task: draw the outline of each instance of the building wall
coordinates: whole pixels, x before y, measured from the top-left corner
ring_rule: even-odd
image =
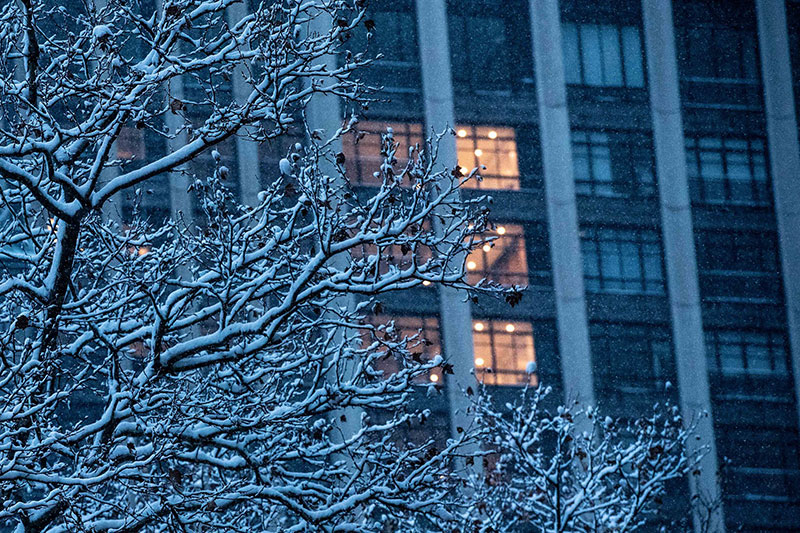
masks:
[[[491,191],[494,200],[493,217],[509,243],[476,258],[476,273],[530,286],[515,309],[487,300],[472,305],[475,357],[513,366],[475,373],[505,390],[515,378],[520,384],[527,378],[513,372],[517,360],[499,353],[513,345],[527,357],[530,343],[499,338],[488,342],[486,333],[512,326],[515,334],[532,336],[539,381],[558,386],[559,395],[576,390],[561,368],[565,345],[591,372],[592,395],[603,410],[622,417],[645,411],[656,401],[680,402],[686,414],[708,412],[705,434],[716,448],[706,484],[692,489],[713,498],[718,476],[727,530],[790,531],[800,528],[797,410],[786,283],[789,250],[781,237],[796,236],[796,228],[777,211],[775,182],[787,182],[784,169],[775,177],[764,92],[769,77],[759,45],[776,31],[768,22],[785,7],[781,0],[768,0],[757,10],[756,2],[675,1],[587,3],[575,0],[494,3],[474,0],[447,4],[456,139],[460,166],[487,165],[487,178],[475,194]],[[367,130],[409,122],[422,132],[426,113],[413,2],[375,3],[372,16],[379,24],[372,50],[394,47],[372,75],[390,99],[364,112]],[[795,92],[800,92],[800,4],[791,1],[785,6]],[[392,314],[438,317],[437,297],[426,290],[390,304]],[[583,287],[563,283],[574,263],[558,257],[577,231],[579,261],[582,265]],[[590,352],[575,354],[582,344],[557,327],[569,323],[588,339]],[[551,71],[536,72],[561,66],[566,100],[560,104]],[[569,163],[574,185],[565,194],[558,179],[568,172],[548,155]],[[670,51],[660,49],[664,34],[674,40],[673,75],[667,72]],[[541,25],[555,6],[560,22],[559,32]],[[543,50],[559,34],[563,44],[559,58]],[[585,302],[583,316],[563,303],[567,300]],[[491,256],[499,251],[517,259],[495,262]],[[565,112],[569,127],[558,129],[559,113]],[[570,193],[575,211],[574,224],[567,213]],[[392,29],[392,20],[402,20],[402,29]],[[674,109],[669,109],[671,89],[675,90]],[[686,501],[671,506],[678,514]]]

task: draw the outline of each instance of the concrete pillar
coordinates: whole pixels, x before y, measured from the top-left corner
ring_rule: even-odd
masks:
[[[530,0],[530,15],[532,27],[534,61],[540,122],[540,130],[548,221],[557,317],[559,348],[566,401],[594,404],[593,380],[584,287],[584,280],[575,195],[569,122],[564,74],[559,6],[558,0]]]
[[[689,441],[694,447],[709,446],[708,452],[701,462],[701,475],[689,477],[691,494],[699,494],[705,501],[719,501],[718,471],[702,319],[687,172],[671,5],[670,0],[642,0],[656,164],[659,187],[664,250],[666,259],[668,289],[681,408],[684,419],[696,422],[700,442]],[[695,531],[725,531],[721,505],[710,517],[711,529],[701,529],[701,522],[707,519],[701,509],[693,516]]]
[[[183,81],[181,78],[174,78],[164,87],[168,110],[164,117],[165,125],[170,135],[167,141],[167,152],[170,153],[186,145],[189,140],[185,131],[177,133],[184,124],[184,119],[179,110],[172,111],[171,101],[185,101]],[[192,193],[186,191],[191,182],[187,176],[177,169],[169,174],[170,217],[177,221],[181,219],[193,230],[193,202]],[[159,15],[163,7],[164,0],[156,0]]]
[[[785,5],[782,0],[756,0],[757,18],[767,123],[769,161],[774,195],[786,304],[789,338],[797,404],[800,410],[800,277],[800,169],[800,148],[798,144],[798,128],[796,118],[788,40]]]
[[[307,122],[311,130],[319,129],[324,131],[323,136],[325,141],[332,137],[343,124],[342,100],[336,95],[316,93],[312,97],[305,110]],[[306,31],[310,34],[322,34],[330,31],[332,21],[326,13],[311,19],[308,24]],[[325,64],[328,71],[337,68],[337,57],[333,55],[327,55],[318,62]],[[341,152],[341,140],[337,140],[329,146],[333,153]],[[329,170],[334,171],[333,165],[330,165]]]
[[[252,205],[257,203],[258,194],[261,190],[260,181],[258,144],[248,137],[251,128],[245,128],[236,138],[236,147],[238,168],[239,190],[240,201],[245,205]],[[250,87],[245,81],[246,69],[241,65],[233,72],[232,87],[233,98],[236,102],[243,103],[250,94]],[[231,4],[227,9],[228,23],[233,26],[248,14],[246,2]]]
[[[417,0],[416,7],[420,52],[426,131],[429,136],[434,130],[438,133],[455,126],[455,120],[450,61],[446,0]],[[458,437],[457,427],[469,427],[471,419],[466,412],[469,402],[462,390],[476,382],[472,372],[474,363],[471,308],[463,292],[451,288],[439,287],[440,313],[440,329],[446,356],[454,368],[454,375],[447,375],[447,389],[449,398],[451,431],[454,438]],[[454,167],[457,161],[456,141],[454,136],[446,135],[438,146],[440,167]]]

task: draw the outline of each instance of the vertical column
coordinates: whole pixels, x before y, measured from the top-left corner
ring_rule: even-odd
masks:
[[[323,130],[325,141],[333,136],[343,124],[342,101],[338,96],[332,94],[314,93],[305,109],[308,125],[311,130]],[[311,18],[308,23],[307,32],[312,35],[327,33],[330,29],[332,22],[328,14],[323,13]],[[334,70],[337,66],[337,57],[330,53],[319,60],[320,64],[324,64],[326,70]],[[334,154],[341,150],[341,140],[336,140],[330,147]]]
[[[168,110],[164,118],[165,124],[170,136],[167,141],[167,151],[170,153],[184,146],[187,142],[188,138],[185,130],[181,131],[185,121],[183,116],[179,113],[178,106],[171,105],[172,100],[184,101],[184,94],[183,79],[175,78],[164,87]],[[178,168],[169,175],[170,215],[174,220],[182,219],[191,226],[193,218],[193,207],[192,196],[187,190],[189,184],[185,175]],[[157,0],[157,6],[160,16],[163,8],[164,0]]]
[[[573,172],[570,132],[564,73],[559,7],[558,0],[530,0],[530,15],[532,27],[534,61],[540,122],[540,134],[543,158],[543,165],[559,339],[559,347],[566,400],[588,404],[594,403],[593,381],[579,234]]]
[[[794,100],[785,7],[785,2],[776,0],[757,0],[757,18],[766,112],[770,167],[772,180],[780,247],[792,365],[798,409],[800,409],[800,277],[800,185],[800,150]]]
[[[250,128],[246,128],[236,136],[236,147],[237,157],[240,201],[245,205],[251,205],[257,203],[258,194],[261,190],[258,151],[258,144],[248,137]],[[248,74],[246,68],[242,65],[233,72],[232,89],[233,97],[236,102],[243,103],[249,95],[249,87],[244,78]],[[232,27],[247,15],[247,6],[245,2],[231,4],[227,9],[228,22]],[[241,48],[246,48],[248,43],[243,43]]]
[[[330,94],[313,93],[305,110],[306,125],[310,131],[320,130],[325,141],[331,138],[343,126],[342,109],[342,101],[338,96]],[[361,428],[361,415],[363,411],[361,407],[347,407],[341,411],[346,417],[337,423],[344,437],[349,437],[357,433]],[[305,30],[308,36],[325,34],[330,31],[333,21],[328,13],[319,10],[310,18],[306,26]],[[337,306],[341,309],[348,309],[352,310],[355,304],[355,299],[353,295],[341,295],[331,302],[331,306]],[[333,53],[319,58],[318,65],[329,71],[335,69],[337,65],[337,57]],[[319,166],[324,174],[333,175],[337,171],[333,163],[324,159],[319,162]],[[342,255],[332,258],[331,266],[342,269],[346,267],[348,259]],[[337,139],[329,145],[329,149],[335,154],[341,150],[341,140]],[[337,341],[344,341],[344,332],[337,332]],[[343,453],[339,458],[349,461],[351,456]],[[353,367],[346,367],[344,373],[349,376]],[[338,419],[340,413],[330,413]],[[313,83],[310,79],[304,83]]]
[[[421,62],[426,131],[429,135],[433,129],[439,133],[447,127],[454,127],[455,121],[450,61],[446,0],[417,0],[416,6]],[[471,308],[463,293],[451,288],[439,287],[440,311],[440,327],[447,357],[454,367],[454,375],[448,377],[447,386],[451,416],[451,431],[454,437],[458,437],[456,427],[467,427],[471,421],[466,412],[468,401],[462,390],[475,381],[472,371],[474,363]],[[445,136],[439,146],[440,164],[453,167],[457,163],[456,136]]]
[[[659,185],[663,238],[666,261],[669,297],[681,407],[684,419],[696,421],[700,443],[690,442],[693,446],[709,446],[708,452],[702,459],[700,476],[690,476],[690,491],[708,501],[718,501],[717,461],[705,349],[688,183],[671,6],[670,0],[642,0],[649,85],[658,181]],[[695,531],[701,531],[701,521],[709,520],[712,527],[706,531],[724,531],[724,522],[721,507],[710,516],[706,516],[701,509],[693,516]]]

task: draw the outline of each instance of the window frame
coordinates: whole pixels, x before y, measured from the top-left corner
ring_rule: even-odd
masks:
[[[399,144],[396,154],[399,160],[398,167],[407,158],[408,149],[411,144],[423,146],[424,138],[424,125],[420,122],[371,120],[359,122],[355,132],[342,138],[342,151],[346,157],[345,166],[350,183],[355,186],[379,187],[383,184],[373,176],[379,170],[384,158],[380,154],[381,135],[386,134],[389,127],[393,130],[393,139]],[[362,141],[372,135],[377,143],[363,143],[376,148],[375,152],[368,155],[359,153]],[[374,168],[367,168],[370,162],[374,163]]]
[[[589,197],[628,198],[652,198],[658,196],[653,137],[644,132],[626,131],[605,131],[588,128],[572,128],[571,133],[571,142],[573,153],[573,172],[577,195]],[[595,153],[603,150],[607,151],[610,181],[598,180],[596,163],[600,157],[595,157]],[[585,164],[589,172],[589,179],[584,179],[579,175],[577,162],[582,152],[586,154]],[[644,182],[636,171],[635,164],[647,162],[649,180]]]
[[[710,301],[721,301],[759,303],[779,303],[783,297],[779,245],[777,235],[771,232],[729,230],[725,231],[701,229],[695,232],[695,247],[697,251],[698,278],[702,297]],[[757,287],[751,290],[755,295],[731,293],[716,294],[717,284],[729,288],[738,283],[760,283]],[[732,268],[744,263],[752,264],[753,252],[757,252],[760,269]],[[750,258],[739,259],[738,255],[747,252]],[[771,281],[774,285],[771,292],[767,293],[768,285]],[[720,258],[726,254],[730,257]]]
[[[519,0],[507,0],[502,4],[485,2],[480,0],[447,0],[447,19],[454,90],[458,93],[469,93],[479,96],[509,96],[521,93],[531,93],[534,84],[532,49],[532,39],[530,34],[529,11],[526,3]],[[473,46],[471,40],[469,18],[482,19],[499,19],[504,27],[501,54],[493,48],[482,54],[471,53]],[[480,55],[496,60],[499,55],[504,64],[505,75],[502,82],[488,86],[481,80],[474,77],[475,72],[486,70],[475,66],[474,59]],[[458,75],[465,71],[469,73],[465,76]],[[526,20],[520,21],[520,12]],[[457,42],[461,38],[466,42]]]
[[[755,207],[768,207],[772,205],[772,182],[768,159],[768,146],[765,138],[759,136],[749,137],[738,137],[727,135],[684,134],[684,144],[691,199],[694,205],[735,205]],[[731,156],[742,155],[746,156],[749,175],[747,180],[750,190],[750,200],[735,198],[732,189],[733,183],[739,181],[731,177],[729,169]],[[720,200],[709,199],[709,189],[715,185],[711,177],[703,176],[703,161],[709,159],[709,154],[717,155],[721,170],[721,185],[724,197]],[[745,143],[745,149],[729,147],[729,142]],[[719,148],[711,146],[700,146],[703,141],[707,143],[719,140]],[[756,178],[759,167],[763,169],[763,181]],[[759,156],[763,165],[759,166],[755,163]]]
[[[626,394],[663,391],[665,383],[676,378],[676,369],[671,334],[667,326],[641,323],[628,323],[604,321],[592,321],[589,325],[590,346],[594,361],[600,364],[595,365],[594,374],[599,377],[619,379],[621,377],[628,379],[622,383],[607,384],[596,381],[598,390],[609,389]],[[619,351],[611,348],[616,343],[621,343],[628,347],[635,345],[635,341],[645,341],[649,377],[641,381],[633,372],[623,376],[617,367],[606,373],[602,370],[609,368],[605,358],[600,363],[599,352],[610,354],[612,358],[617,356]],[[669,360],[665,361],[660,358],[656,348],[656,343],[662,343],[666,346]],[[615,367],[621,366],[618,361],[612,361]],[[643,351],[637,355],[644,355]],[[635,368],[628,368],[630,372]],[[633,344],[627,341],[634,340]]]
[[[472,156],[470,162],[458,161],[462,173],[466,175],[473,169],[477,167],[481,180],[473,179],[465,184],[465,188],[484,190],[508,190],[517,191],[521,189],[521,174],[519,168],[519,154],[515,127],[509,126],[478,124],[461,124],[456,127],[456,154],[470,152]],[[512,175],[493,174],[489,166],[484,171],[480,157],[476,153],[481,145],[487,143],[495,143],[495,148],[492,154],[499,158],[505,154],[500,149],[503,143],[513,143],[514,151],[507,154],[514,154],[516,173]],[[486,184],[495,182],[500,184],[507,183],[511,186],[488,188]],[[480,130],[489,129],[485,136],[480,135]],[[493,130],[497,134],[496,138],[492,139],[490,135]],[[468,141],[472,145],[468,148],[464,146]]]
[[[654,229],[634,227],[607,227],[586,225],[581,227],[581,249],[584,266],[584,276],[586,291],[592,293],[631,294],[664,295],[666,290],[665,277],[664,256],[660,233]],[[622,274],[617,278],[604,274],[604,265],[602,243],[615,243],[617,250],[617,270]],[[621,248],[625,245],[636,245],[639,275],[635,277],[626,277],[621,273],[625,270],[624,260],[625,256]],[[647,258],[654,255],[644,252],[647,245],[655,245],[658,250],[658,266],[659,278],[648,279],[647,274],[648,269]],[[595,268],[596,274],[592,274],[589,268],[587,249],[591,244],[594,248]],[[603,233],[618,237],[614,239],[603,238]],[[639,287],[625,288],[624,284],[633,284]],[[619,238],[626,233],[634,238]],[[611,284],[624,285],[621,287],[610,287]]]
[[[374,326],[385,325],[393,321],[398,334],[397,341],[404,337],[409,338],[419,334],[419,338],[406,342],[406,349],[411,353],[419,352],[423,360],[430,361],[436,356],[443,354],[441,328],[438,315],[393,314],[391,315],[377,315],[370,318],[369,322]],[[375,368],[384,372],[384,378],[397,372],[400,368],[399,363],[392,353],[388,352],[377,359]],[[427,385],[431,383],[441,386],[445,385],[445,380],[441,368],[430,369],[427,374],[417,377],[413,382],[418,385]],[[371,342],[370,338],[364,337],[367,343]]]
[[[780,330],[717,328],[704,329],[706,355],[709,362],[709,371],[727,376],[791,377],[790,348],[786,332]],[[751,368],[748,357],[748,347],[758,346],[766,349],[769,360],[770,370]],[[725,346],[738,348],[741,366],[733,367],[723,365],[723,350]],[[764,343],[754,344],[748,343],[747,339],[753,339],[758,336],[764,337]],[[778,361],[778,357],[782,357],[782,366]]]
[[[519,345],[515,344],[513,340],[520,337],[528,337],[530,342],[532,361],[538,365],[533,324],[529,321],[511,320],[496,318],[474,318],[472,324],[473,350],[475,359],[474,366],[476,377],[480,383],[492,386],[536,386],[538,382],[538,370],[529,374],[523,369],[506,369],[497,367],[498,355],[498,335],[512,338],[512,346],[511,354],[515,361],[520,353],[519,346],[527,347],[525,340]],[[487,340],[489,361],[483,360],[483,365],[478,365],[478,359],[482,359],[484,355],[479,349],[479,341],[482,337]],[[503,382],[505,377],[518,378],[515,382]],[[509,325],[513,325],[514,329],[510,331],[507,329]],[[482,325],[482,329],[478,329],[478,324]]]
[[[525,225],[514,223],[498,223],[495,230],[487,232],[488,236],[498,237],[493,241],[485,244],[468,255],[467,260],[467,275],[470,283],[477,283],[483,278],[506,285],[528,286],[529,282],[529,266]],[[524,262],[524,268],[520,271],[507,270],[498,273],[493,271],[492,267],[497,261],[489,263],[488,254],[501,247],[500,243],[504,238],[513,237],[521,247],[521,254],[521,258]],[[478,268],[470,268],[471,262],[476,262]],[[512,251],[512,259],[520,250]],[[490,247],[489,252],[484,248]]]
[[[568,20],[561,20],[562,40],[562,52],[565,58],[565,78],[567,86],[578,87],[613,89],[644,90],[648,88],[646,53],[644,46],[644,32],[641,24],[622,24],[603,22],[584,22]],[[599,67],[601,80],[598,84],[587,81],[586,66],[583,43],[585,30],[590,27],[596,29],[601,45],[598,55],[600,62]],[[619,58],[620,82],[616,83],[607,81],[604,51],[602,47],[602,28],[612,28],[616,35],[617,50]],[[641,74],[641,85],[629,83],[629,59],[625,54],[626,46],[623,34],[626,28],[635,28],[639,44],[637,57]],[[567,41],[570,26],[574,28],[574,33],[576,37],[574,51],[577,58],[577,81],[569,81],[572,77],[566,57],[570,48]]]

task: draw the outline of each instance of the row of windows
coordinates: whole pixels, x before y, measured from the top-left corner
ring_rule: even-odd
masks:
[[[694,136],[686,138],[687,169],[693,202],[699,205],[733,205],[764,206],[770,204],[770,190],[763,138]],[[618,131],[572,130],[574,176],[577,194],[585,196],[616,197],[648,197],[656,194],[656,186],[652,139],[648,134]],[[456,141],[459,166],[464,174],[478,167],[483,180],[470,182],[467,186],[484,189],[516,190],[520,188],[520,170],[515,130],[509,127],[465,125],[457,127]],[[423,129],[421,124],[365,122],[359,124],[359,133],[344,139],[343,146],[349,178],[356,184],[377,184],[374,172],[381,164],[380,146],[381,136],[391,126],[395,142],[399,142],[400,165],[408,148],[422,144]]]
[[[766,232],[698,231],[695,235],[701,294],[707,299],[738,301],[780,302],[782,294],[778,254],[778,246],[775,234]]]
[[[589,324],[595,377],[599,391],[616,391],[620,393],[634,393],[661,391],[666,382],[676,379],[669,329],[662,326],[597,322]],[[475,374],[481,382],[491,385],[537,385],[538,379],[535,371],[536,355],[533,326],[528,322],[493,319],[475,319],[472,325]],[[706,350],[710,371],[732,376],[789,376],[788,348],[786,334],[776,331],[747,331],[724,329],[712,329],[705,332]],[[393,319],[399,337],[409,339],[405,348],[429,361],[442,352],[438,320],[433,317],[398,316]],[[380,368],[386,372],[396,372],[401,364],[393,355],[388,354],[380,361]],[[440,382],[443,378],[440,368],[435,368],[418,382]],[[378,316],[375,323],[386,323],[389,317]]]
[[[751,5],[739,6],[737,2],[677,2],[675,6],[676,42],[684,100],[688,105],[736,108],[760,108],[760,79],[754,9]],[[533,83],[529,11],[525,2],[507,2],[501,7],[495,3],[451,1],[448,6],[448,25],[453,76],[456,91],[466,90],[476,94],[499,91],[507,93],[530,89]],[[627,22],[593,20],[584,16],[575,16],[566,10],[562,23],[562,44],[566,83],[575,86],[642,89],[646,86],[641,16],[627,17]],[[369,53],[384,55],[374,71],[385,74],[378,84],[401,90],[420,90],[416,20],[413,2],[380,2],[369,15],[377,23]],[[366,40],[359,34],[352,47],[359,51],[366,48]],[[737,4],[734,9],[725,4]]]
[[[704,298],[722,301],[779,302],[782,294],[777,242],[775,234],[728,231],[723,232],[702,230],[695,234],[701,294]],[[654,229],[598,226],[582,226],[580,233],[586,292],[642,294],[663,294],[665,290],[665,272],[660,233]],[[520,224],[503,223],[486,232],[491,241],[472,252],[466,259],[467,280],[474,284],[484,278],[506,285],[529,285],[531,281],[549,283],[549,246],[544,228],[535,224],[527,229]],[[405,268],[410,264],[411,257],[392,247],[381,250],[380,268],[383,273],[392,265]],[[354,259],[376,254],[376,249],[353,250]],[[421,248],[416,256],[423,261],[431,256],[431,250]]]
[[[463,125],[456,128],[458,163],[465,176],[475,168],[480,168],[481,181],[471,180],[466,186],[483,189],[499,189],[516,190],[520,188],[520,174],[517,159],[517,148],[514,128],[504,127]],[[423,147],[423,128],[421,124],[392,122],[388,123],[370,122],[361,122],[358,126],[358,132],[344,139],[342,149],[346,159],[346,168],[351,182],[366,185],[378,185],[375,173],[382,163],[381,146],[381,136],[391,128],[394,141],[399,145],[396,155],[399,159],[398,163],[401,167],[407,163],[406,155],[410,147]]]
[[[536,385],[538,381],[535,371],[536,355],[532,325],[527,322],[478,319],[473,321],[474,366],[477,380],[489,385]],[[409,338],[406,347],[410,353],[420,354],[423,359],[428,360],[441,353],[441,342],[437,318],[401,316],[393,319],[399,338]],[[388,354],[380,360],[380,369],[389,373],[397,371],[401,363],[393,354]],[[424,378],[420,378],[419,382],[441,382],[443,378],[441,369],[437,368],[430,371]],[[388,317],[376,317],[376,323],[387,323]]]
[[[692,199],[698,203],[715,204],[770,205],[770,191],[766,166],[764,141],[760,139],[728,138],[704,136],[686,138],[687,175],[690,181]]]
[[[643,392],[663,391],[665,383],[675,379],[674,361],[672,355],[669,330],[663,327],[648,325],[596,322],[590,324],[589,330],[594,371],[598,392],[610,389],[623,393],[637,394]]]
[[[583,131],[577,130],[572,132],[573,163],[576,194],[588,196],[619,197],[651,196],[656,192],[652,141],[648,136],[619,132]]]
[[[486,235],[495,239],[491,242],[483,245],[481,249],[473,251],[467,259],[468,280],[474,284],[484,278],[509,286],[514,285],[528,285],[527,254],[523,227],[516,224],[505,224],[497,227]]]

